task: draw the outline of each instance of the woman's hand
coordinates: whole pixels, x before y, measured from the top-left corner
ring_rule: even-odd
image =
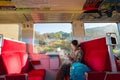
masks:
[[[69,58],[71,58],[71,54],[69,52],[67,56]]]

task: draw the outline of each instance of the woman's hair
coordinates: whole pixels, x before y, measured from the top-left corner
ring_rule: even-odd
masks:
[[[78,46],[78,41],[76,40],[72,40],[71,43],[72,44],[75,46]]]

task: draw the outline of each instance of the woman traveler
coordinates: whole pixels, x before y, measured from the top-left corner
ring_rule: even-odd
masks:
[[[83,54],[83,53],[81,49],[78,44],[78,41],[77,40],[73,40],[71,41],[71,45],[73,52],[74,53],[68,54],[67,58],[68,57],[70,61],[70,62],[66,64],[64,63],[61,67],[57,74],[56,80],[64,80],[65,76],[68,76],[70,73],[70,67],[72,63],[77,62],[82,62]]]

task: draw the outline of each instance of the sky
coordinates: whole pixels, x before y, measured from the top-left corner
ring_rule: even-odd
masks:
[[[94,24],[90,23],[86,23],[84,24],[85,28],[85,29],[89,28],[102,27],[106,26],[111,24],[116,25],[116,23],[92,23]]]
[[[58,32],[61,31],[69,33],[72,32],[72,24],[70,23],[41,23],[39,24],[34,24],[35,28],[34,29],[35,31],[41,34],[54,32]]]
[[[61,31],[69,33],[72,32],[72,24],[70,23],[37,23],[39,24],[34,24],[35,28],[34,29],[35,31],[41,34],[54,32],[58,32]],[[116,26],[116,23],[86,23],[84,25],[86,30],[88,28],[103,27],[111,24],[115,24]]]

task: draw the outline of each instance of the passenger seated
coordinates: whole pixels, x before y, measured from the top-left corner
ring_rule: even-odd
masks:
[[[72,63],[77,62],[82,62],[83,54],[82,50],[81,49],[78,45],[78,41],[77,40],[73,40],[71,43],[71,46],[73,50],[73,53],[71,54],[69,53],[67,57],[69,58],[69,63],[66,64],[66,63],[63,64],[58,72],[56,79],[57,80],[64,80],[65,76],[68,76],[70,73],[70,68]]]

